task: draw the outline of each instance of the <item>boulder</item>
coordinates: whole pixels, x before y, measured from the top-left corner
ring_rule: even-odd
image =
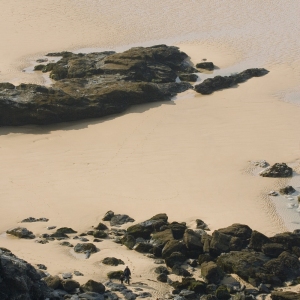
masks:
[[[80,285],[77,281],[70,279],[65,279],[67,280],[63,280],[62,283],[63,289],[67,292],[71,292],[80,287]]]
[[[172,268],[172,273],[174,273],[176,275],[180,276],[187,277],[191,276],[190,272],[189,272],[185,269],[180,266],[181,265],[175,264]]]
[[[170,230],[172,229],[166,229],[166,230],[159,232],[157,232],[153,233],[150,241],[154,246],[161,247],[161,248],[165,246],[168,241],[174,240],[172,231]]]
[[[168,257],[174,252],[181,252],[179,253],[185,254],[186,252],[186,248],[183,242],[176,240],[170,240],[170,241],[166,243],[166,244],[162,250],[162,257],[164,258]]]
[[[171,229],[174,239],[182,239],[185,231],[186,229],[187,228],[185,223],[171,222],[173,223],[169,224],[169,228]]]
[[[265,69],[259,69],[253,68],[255,69],[248,69],[240,73],[229,76],[216,76],[212,78],[205,79],[202,83],[199,84],[194,87],[196,92],[206,95],[213,93],[215,91],[227,88],[229,88],[245,81],[253,77],[259,77],[267,74],[269,72]]]
[[[271,299],[274,300],[299,300],[300,298],[300,293],[298,293],[290,291],[273,291],[271,294]]]
[[[297,191],[291,186],[287,186],[285,187],[280,189],[279,192],[284,195],[292,194]]]
[[[181,81],[196,82],[198,78],[199,77],[195,74],[188,74],[182,73],[184,74],[179,74],[179,78]]]
[[[281,244],[285,246],[290,250],[295,246],[300,247],[300,235],[298,234],[293,233],[289,232],[285,232],[283,233],[279,233],[272,237],[270,237],[270,242],[275,243]]]
[[[143,224],[138,224],[131,226],[127,228],[127,232],[130,236],[131,235],[136,238],[140,237],[146,239],[150,239],[150,235],[154,230],[153,226],[151,225],[157,221],[152,221],[154,222],[148,225],[150,226],[147,226]]]
[[[168,279],[168,278],[167,274],[163,273],[160,273],[157,277],[157,279],[158,281],[166,283]]]
[[[245,246],[247,245],[252,233],[252,229],[249,226],[241,224],[235,223],[228,227],[220,229],[218,229],[218,231],[224,234],[230,235],[231,236],[240,238]]]
[[[196,226],[199,230],[200,229],[206,230],[208,228],[206,223],[200,219],[196,219]]]
[[[105,292],[105,287],[102,283],[92,280],[88,280],[85,284],[81,285],[80,288],[83,292],[92,292],[102,294]]]
[[[160,267],[156,267],[154,271],[154,272],[158,274],[163,274],[161,273],[168,275],[169,273],[169,272],[167,268],[163,266],[158,266]]]
[[[21,222],[21,223],[30,222],[28,223],[37,222],[47,222],[50,220],[48,219],[43,217],[41,218],[36,218],[30,217],[25,219],[24,218]]]
[[[62,227],[56,230],[57,235],[58,234],[71,234],[76,233],[78,232],[72,229],[73,228],[66,227]]]
[[[95,228],[97,230],[107,230],[108,228],[106,225],[100,222]]]
[[[137,243],[133,248],[133,250],[134,250],[141,253],[148,253],[152,252],[153,248],[153,245],[149,243],[145,242],[139,242],[141,243]]]
[[[114,266],[118,266],[120,264],[124,265],[124,262],[120,259],[118,259],[114,257],[107,257],[103,259],[102,262],[104,264]]]
[[[197,281],[195,278],[189,277],[185,277],[187,278],[182,278],[182,280],[181,282],[175,281],[171,284],[173,288],[180,291],[186,289],[193,291],[196,293],[205,293],[206,289],[206,283],[201,281]]]
[[[110,225],[113,226],[122,225],[129,222],[134,222],[135,220],[127,215],[125,214],[117,214],[112,217],[110,221]]]
[[[208,70],[210,71],[214,70],[214,66],[213,62],[200,62],[202,63],[197,63],[196,65],[196,69],[197,68]]]
[[[263,234],[257,231],[253,230],[251,235],[249,244],[249,248],[254,250],[257,251],[261,251],[263,245],[270,242],[269,238]]]
[[[196,299],[196,295],[194,291],[186,290],[182,290],[181,292],[180,290],[179,296],[183,297],[183,299]]]
[[[269,244],[264,244],[262,247],[262,251],[265,255],[273,258],[277,258],[280,254],[286,250],[287,250],[285,246],[281,244],[275,243],[267,243]]]
[[[110,221],[114,215],[114,212],[112,211],[107,211],[102,220],[105,221]]]
[[[166,257],[165,262],[167,266],[172,268],[175,264],[179,265],[183,264],[186,260],[186,256],[179,252],[173,252],[170,256]]]
[[[47,298],[51,296],[52,291],[42,279],[41,281],[41,277],[33,266],[29,264],[25,261],[17,257],[10,252],[3,248],[1,248],[0,253],[0,299],[6,300],[21,299],[31,299],[42,300]]]
[[[224,274],[221,268],[215,263],[211,261],[209,262],[205,262],[201,264],[201,274],[206,280],[209,284],[212,283],[217,284],[223,279],[224,275]]]
[[[89,251],[91,253],[96,253],[97,251],[97,249],[95,245],[91,243],[79,243],[74,247],[74,251],[78,253],[83,253],[87,251]]]
[[[46,277],[43,279],[49,288],[55,289],[54,290],[59,288],[62,287],[62,281],[59,276],[55,275],[56,276],[51,276],[51,275],[47,277]]]
[[[202,263],[212,261],[214,260],[213,257],[206,253],[207,254],[200,254],[198,258],[198,264],[201,266]]]
[[[34,239],[35,237],[35,235],[30,231],[23,227],[18,227],[11,230],[7,230],[6,233],[12,235],[13,235],[19,238],[30,239]]]
[[[224,285],[222,285],[218,287],[215,293],[215,294],[217,298],[217,299],[222,300],[228,300],[232,297],[231,296],[226,286]]]
[[[108,273],[107,272],[107,277],[110,279],[121,279],[119,278],[123,275],[123,271],[121,270],[117,270],[119,271],[112,271]]]
[[[260,176],[265,177],[271,177],[280,178],[291,177],[293,174],[293,169],[287,166],[286,163],[275,163],[274,165],[267,168],[261,172],[260,171]]]
[[[156,221],[160,220],[166,222],[168,221],[168,217],[167,214],[163,213],[160,213],[156,215],[149,219],[152,220],[158,220]]]
[[[203,252],[203,245],[201,241],[201,236],[192,230],[191,229],[187,229],[184,234],[183,238],[183,242],[185,243],[187,249],[190,250],[194,250],[199,252],[198,255]]]
[[[133,248],[136,243],[136,241],[134,237],[130,235],[126,235],[128,234],[124,235],[125,236],[121,238],[121,243],[127,247],[129,249],[133,249]]]
[[[101,230],[96,230],[93,232],[93,236],[96,238],[107,238],[108,236],[108,235],[105,231]]]

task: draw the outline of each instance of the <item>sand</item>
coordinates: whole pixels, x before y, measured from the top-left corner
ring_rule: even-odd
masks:
[[[271,72],[266,76],[252,79],[236,88],[220,91],[208,96],[202,96],[191,91],[180,94],[172,101],[131,107],[125,114],[100,119],[38,127],[28,126],[0,129],[0,188],[1,194],[0,245],[9,248],[17,255],[33,264],[45,263],[51,275],[77,269],[85,274],[79,281],[84,282],[90,278],[104,280],[107,270],[113,269],[98,264],[104,257],[113,255],[124,260],[133,270],[133,281],[143,281],[154,287],[162,288],[146,278],[155,278],[148,270],[155,267],[152,261],[142,255],[128,250],[109,241],[99,243],[100,251],[88,260],[76,258],[65,248],[55,243],[43,245],[7,237],[5,231],[18,225],[21,220],[29,216],[50,218],[48,223],[28,224],[27,228],[38,234],[47,232],[45,227],[51,225],[72,227],[82,233],[99,222],[107,210],[128,214],[138,222],[146,219],[159,212],[167,212],[170,221],[185,221],[193,229],[196,218],[203,219],[212,231],[236,223],[243,223],[268,235],[289,229],[290,218],[281,217],[279,208],[266,193],[283,185],[278,180],[254,176],[251,170],[251,161],[265,159],[271,164],[278,162],[292,163],[299,169],[300,128],[299,107],[300,91],[298,85],[300,77],[298,16],[300,9],[299,2],[274,1],[270,4],[259,1],[244,2],[228,1],[187,1],[183,7],[182,1],[128,1],[124,2],[52,0],[46,1],[0,1],[0,6],[3,16],[0,21],[1,44],[0,51],[0,81],[42,83],[49,82],[40,73],[21,72],[31,66],[33,61],[49,52],[67,50],[81,52],[95,50],[122,50],[138,45],[146,46],[161,43],[177,45],[190,56],[194,64],[205,58],[214,62],[219,68],[212,74],[199,74],[200,80],[217,74],[226,75],[252,67],[264,67]]]

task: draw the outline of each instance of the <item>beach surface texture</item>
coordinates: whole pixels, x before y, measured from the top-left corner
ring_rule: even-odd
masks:
[[[217,229],[227,227],[234,223],[245,224],[269,237],[279,233],[300,229],[300,216],[297,199],[300,192],[300,86],[299,1],[250,1],[220,0],[184,1],[174,0],[156,1],[53,0],[43,1],[30,0],[8,1],[0,0],[1,17],[0,22],[0,82],[9,82],[16,86],[22,83],[44,85],[48,88],[56,84],[49,74],[33,70],[37,60],[55,62],[60,58],[44,56],[48,53],[67,51],[78,53],[109,51],[122,52],[133,47],[148,47],[161,44],[177,47],[188,55],[190,63],[195,67],[197,63],[213,62],[214,70],[197,69],[197,82],[189,82],[194,86],[216,76],[233,76],[250,68],[268,69],[267,74],[206,95],[187,89],[170,100],[148,103],[132,106],[122,113],[103,117],[55,124],[0,127],[0,212],[0,245],[34,266],[44,263],[52,276],[79,270],[83,275],[75,278],[81,285],[91,279],[102,282],[107,281],[107,273],[130,267],[133,286],[151,294],[153,299],[163,297],[170,292],[170,285],[156,281],[157,274],[153,270],[157,266],[149,257],[120,245],[107,238],[95,244],[98,249],[96,253],[77,253],[70,247],[64,247],[58,239],[45,244],[35,243],[33,239],[18,239],[5,232],[18,226],[25,227],[38,238],[41,234],[53,234],[55,230],[47,230],[49,226],[73,228],[79,234],[94,231],[99,222],[120,230],[149,219],[159,213],[167,213],[169,222],[185,222],[188,228],[195,229],[197,219],[204,220],[210,236]],[[258,174],[265,169],[264,160],[271,166],[276,163],[285,163],[293,169],[293,176],[280,178],[264,177]],[[101,220],[110,209],[116,214],[124,214],[135,220],[116,226]],[[112,256],[122,260],[126,265],[110,266],[102,263],[103,259]],[[28,217],[47,218],[48,222],[19,223]],[[295,190],[289,194],[280,194],[279,189],[292,185]],[[75,246],[79,242],[70,238],[69,242]],[[170,278],[177,280],[179,276],[172,274]],[[91,236],[84,236],[93,242]]]

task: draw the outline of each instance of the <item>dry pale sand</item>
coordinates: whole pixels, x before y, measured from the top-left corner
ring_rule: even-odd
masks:
[[[200,80],[216,74],[228,75],[251,67],[265,67],[271,72],[264,77],[252,79],[236,88],[220,91],[208,96],[201,96],[192,91],[185,92],[172,101],[133,107],[122,115],[95,120],[41,127],[31,126],[0,129],[0,191],[1,195],[0,244],[31,263],[45,263],[51,275],[77,269],[85,274],[81,282],[91,278],[103,280],[107,271],[112,269],[99,264],[102,258],[113,255],[124,260],[133,270],[133,281],[142,281],[162,290],[157,295],[163,294],[164,290],[151,280],[155,276],[147,271],[155,266],[150,259],[107,241],[98,244],[100,251],[88,260],[74,257],[69,251],[56,243],[43,245],[7,237],[4,233],[7,229],[17,226],[19,221],[29,216],[50,218],[48,223],[28,224],[27,228],[38,234],[45,233],[48,225],[68,226],[82,232],[97,224],[107,210],[128,214],[139,222],[159,212],[166,212],[171,220],[184,221],[193,228],[195,218],[202,218],[212,230],[239,222],[269,235],[286,229],[286,225],[267,195],[268,191],[280,186],[277,180],[253,176],[249,169],[250,161],[265,159],[270,163],[281,162],[294,162],[299,159],[300,137],[299,106],[292,104],[298,102],[300,72],[299,51],[299,27],[295,26],[300,9],[300,2],[273,1],[269,4],[258,1],[225,1],[187,1],[183,7],[181,1],[109,1],[13,1],[0,1],[2,16],[0,22],[0,81],[44,83],[46,79],[37,73],[21,72],[35,59],[51,51],[89,49],[93,48],[122,50],[134,45],[152,45],[158,43],[175,44],[188,53],[194,63],[204,58],[211,60],[220,68],[212,74],[200,74]]]

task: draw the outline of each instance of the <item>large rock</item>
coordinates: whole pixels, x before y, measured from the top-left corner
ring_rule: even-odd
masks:
[[[248,69],[240,73],[234,75],[228,76],[216,76],[212,78],[209,78],[205,80],[201,83],[195,86],[195,91],[204,95],[210,94],[214,92],[215,91],[222,89],[229,88],[245,81],[253,77],[259,77],[264,75],[268,73],[269,72],[265,69],[257,69],[253,68],[255,69]]]
[[[173,252],[179,252],[183,254],[187,253],[186,252],[186,247],[182,241],[174,240],[170,240],[172,241],[167,242],[163,249],[162,250],[162,257],[165,258],[169,257]]]
[[[185,223],[171,222],[173,223],[169,224],[169,228],[171,229],[174,239],[182,239],[185,231],[187,227]]]
[[[271,299],[274,300],[299,300],[300,298],[300,293],[298,293],[290,291],[273,291],[271,294]]]
[[[63,56],[57,63],[48,63],[45,67],[41,67],[43,72],[51,72],[50,77],[56,81],[51,87],[47,87],[33,84],[21,84],[17,86],[7,83],[0,84],[0,125],[46,124],[90,118],[101,117],[122,112],[132,105],[149,102],[169,100],[178,93],[193,87],[187,82],[175,82],[178,74],[196,72],[186,60],[187,56],[176,47],[169,47],[165,45],[160,45],[146,48],[141,47],[133,48],[122,53],[105,52],[84,54],[76,54],[69,52],[48,54]]]
[[[257,231],[253,230],[251,236],[249,244],[249,248],[254,250],[257,251],[261,251],[263,245],[270,242],[269,238],[263,234]]]
[[[280,254],[286,250],[287,250],[285,246],[281,244],[275,243],[267,243],[269,244],[264,244],[262,247],[262,251],[265,255],[273,258],[277,258]]]
[[[209,262],[205,262],[201,264],[201,274],[207,281],[210,285],[212,283],[217,284],[223,279],[224,275],[224,274],[221,268],[215,263],[211,261]]]
[[[166,243],[172,240],[174,240],[173,234],[171,229],[167,229],[165,230],[160,232],[156,232],[152,234],[151,241],[150,241],[154,246],[161,247],[161,248],[165,246]]]
[[[153,248],[153,245],[149,243],[143,242],[139,242],[141,243],[138,243],[132,248],[136,251],[142,253],[151,253]]]
[[[18,227],[11,230],[7,230],[6,233],[12,235],[13,235],[19,238],[30,239],[34,239],[35,237],[35,235],[30,231],[23,227]]]
[[[95,245],[91,243],[79,243],[74,247],[74,251],[78,253],[83,253],[87,251],[89,251],[91,253],[96,253],[97,251],[97,249]]]
[[[10,250],[0,250],[0,300],[11,300],[20,299],[29,300],[33,299],[38,300],[43,300],[51,296],[52,289],[49,288],[44,281],[41,280],[41,276],[37,272],[33,266],[29,264],[25,261],[18,258],[9,251]]]
[[[56,275],[55,276],[51,276],[51,275],[47,277],[46,277],[43,279],[46,283],[48,287],[53,289],[57,289],[61,287],[62,287],[62,281],[60,277]]]
[[[202,63],[197,63],[196,66],[196,68],[199,68],[211,71],[214,70],[214,66],[213,62],[200,62]]]
[[[183,239],[184,242],[188,250],[192,250],[199,251],[199,253],[198,255],[203,252],[203,245],[201,241],[201,236],[197,233],[194,231],[190,229],[187,229],[184,234]]]
[[[135,238],[131,235],[126,234],[126,235],[123,236],[121,240],[121,243],[127,247],[127,248],[132,249],[133,249],[134,245],[135,247],[136,242]]]
[[[88,280],[86,283],[80,286],[80,289],[85,292],[92,292],[102,294],[105,292],[105,287],[102,283],[94,281],[95,280]]]
[[[168,221],[168,217],[166,213],[160,213],[155,215],[151,218],[149,219],[151,220],[160,220],[166,222]]]
[[[186,260],[186,256],[183,254],[179,252],[173,252],[170,256],[166,257],[165,262],[168,267],[172,268],[175,264],[179,265],[183,264]]]
[[[293,173],[293,172],[292,168],[289,167],[285,164],[287,163],[275,163],[274,165],[267,168],[261,172],[260,171],[260,176],[265,177],[273,177],[278,178],[287,177],[291,177]]]
[[[122,225],[129,222],[133,222],[136,221],[132,218],[125,214],[118,214],[116,215],[115,215],[111,218],[110,223],[111,226]]]
[[[67,280],[63,280],[62,283],[63,289],[67,292],[71,292],[80,287],[80,285],[77,281],[70,279],[65,279]]]
[[[280,189],[279,191],[280,193],[285,195],[292,194],[297,191],[291,186],[287,186],[285,187]]]
[[[249,226],[242,224],[235,223],[230,226],[226,227],[227,228],[218,229],[218,231],[224,234],[231,235],[229,236],[237,237],[241,239],[246,246],[250,238],[252,233],[252,229]]]
[[[120,264],[124,265],[124,262],[120,259],[118,259],[114,257],[107,257],[103,259],[102,262],[104,264],[114,266],[118,266]]]
[[[105,221],[110,221],[114,215],[114,212],[110,210],[111,211],[107,211],[104,216],[102,220]]]
[[[291,250],[293,246],[300,247],[300,235],[298,234],[293,233],[289,232],[285,232],[283,233],[279,233],[272,237],[270,237],[270,242],[275,243],[281,244],[287,247]]]

